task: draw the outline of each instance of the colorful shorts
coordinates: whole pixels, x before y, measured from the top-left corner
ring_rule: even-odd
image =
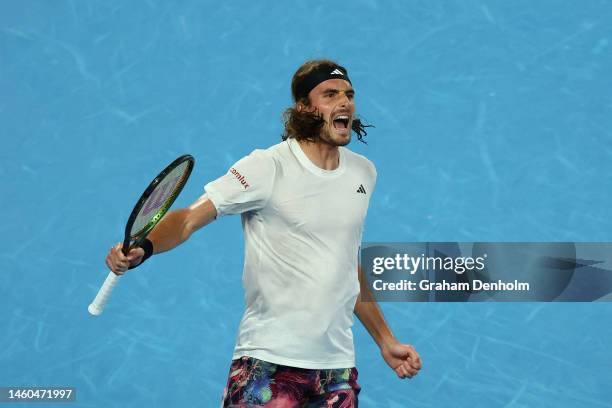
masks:
[[[357,384],[358,373],[356,368],[338,369],[326,369],[318,370],[297,368],[270,363],[250,357],[243,357],[232,361],[228,379],[223,398],[223,407],[243,408],[254,407],[279,408],[299,408],[303,407],[314,408],[358,408],[358,395],[361,387]]]

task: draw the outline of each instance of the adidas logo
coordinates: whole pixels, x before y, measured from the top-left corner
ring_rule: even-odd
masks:
[[[360,185],[356,192],[359,193],[363,193],[365,196],[366,192],[366,191],[364,187],[362,186],[364,185]]]
[[[332,75],[337,75],[344,76],[344,74],[340,70],[336,68],[337,69],[335,69],[329,74]]]

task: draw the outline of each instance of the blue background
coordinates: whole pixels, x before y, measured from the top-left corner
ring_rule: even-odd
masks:
[[[612,241],[610,210],[612,199],[612,3],[608,1],[354,1],[347,3],[312,1],[221,2],[153,1],[7,1],[0,3],[0,171],[2,212],[0,258],[0,385],[68,385],[78,387],[78,407],[215,407],[219,403],[243,306],[241,283],[242,239],[239,217],[225,218],[197,233],[188,244],[153,259],[123,279],[101,318],[90,317],[85,310],[106,275],[103,258],[111,245],[121,239],[123,226],[134,202],[155,173],[181,153],[197,156],[196,170],[176,205],[187,205],[201,194],[204,183],[223,174],[232,163],[255,148],[264,148],[280,141],[282,111],[290,104],[289,83],[294,70],[308,58],[331,57],[347,67],[357,91],[358,111],[377,127],[370,132],[368,146],[353,142],[352,148],[374,160],[380,173],[363,240],[370,241]],[[381,305],[397,337],[416,346],[426,365],[415,380],[399,381],[378,355],[378,350],[358,322],[355,329],[363,407],[612,407],[611,304],[488,304],[431,304],[389,303]]]

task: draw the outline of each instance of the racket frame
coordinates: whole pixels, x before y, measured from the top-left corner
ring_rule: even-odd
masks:
[[[182,190],[191,174],[195,163],[193,156],[187,154],[179,157],[162,170],[148,186],[142,194],[136,205],[134,207],[130,215],[126,224],[122,251],[126,256],[131,248],[138,247],[155,226],[167,212],[174,202]],[[163,181],[166,176],[185,161],[188,162],[186,171],[183,174],[181,179],[175,188],[173,193],[166,201],[163,206],[158,209],[155,214],[143,228],[134,234],[131,234],[131,229],[140,211],[157,186]]]

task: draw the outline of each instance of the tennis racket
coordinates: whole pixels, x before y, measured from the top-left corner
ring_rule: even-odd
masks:
[[[167,212],[185,185],[191,173],[196,160],[190,155],[183,155],[170,164],[156,176],[143,193],[132,211],[126,225],[122,251],[126,256],[132,248],[139,246],[149,233]],[[108,299],[119,279],[117,275],[111,271],[102,285],[93,301],[88,308],[89,313],[96,316],[101,314]]]

